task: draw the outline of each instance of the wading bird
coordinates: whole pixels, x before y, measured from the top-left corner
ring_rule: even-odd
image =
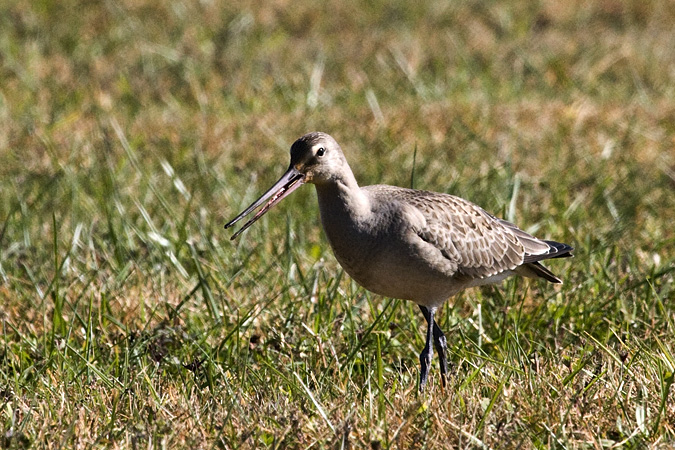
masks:
[[[432,340],[439,357],[442,383],[445,387],[447,373],[446,338],[434,319],[437,309],[451,297],[466,288],[496,283],[512,275],[544,279],[553,283],[562,283],[560,279],[538,262],[542,260],[571,256],[572,247],[562,243],[539,239],[521,230],[511,223],[495,217],[469,201],[447,194],[383,185],[359,187],[338,143],[328,134],[314,131],[299,138],[290,148],[291,160],[288,170],[268,191],[224,227],[230,227],[264,203],[263,207],[231,238],[234,239],[274,206],[304,183],[314,183],[317,192],[322,225],[337,260],[348,274],[364,288],[383,296],[414,301],[418,304],[427,322],[426,343],[420,355],[420,392],[425,387],[433,354]]]

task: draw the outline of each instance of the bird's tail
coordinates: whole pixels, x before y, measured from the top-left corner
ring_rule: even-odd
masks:
[[[522,276],[532,278],[541,278],[553,283],[560,284],[562,283],[562,280],[555,275],[548,269],[542,265],[538,262],[534,262],[532,263],[528,263],[518,267],[515,272]]]
[[[558,258],[573,257],[573,247],[566,244],[553,241],[545,240],[544,242],[549,245],[549,251],[545,253],[536,255],[526,255],[523,265],[519,267],[516,271],[519,275],[532,278],[541,278],[553,283],[559,284],[563,281],[556,276],[548,269],[538,262],[542,260]]]

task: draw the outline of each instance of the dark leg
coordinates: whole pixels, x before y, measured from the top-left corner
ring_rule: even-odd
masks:
[[[435,307],[427,310],[428,314],[427,322],[428,322],[425,347],[424,348],[420,355],[420,363],[421,367],[419,389],[422,392],[427,382],[429,369],[433,356],[433,349],[432,344],[434,324],[434,319]]]
[[[441,374],[442,387],[446,387],[447,369],[447,359],[446,355],[447,345],[447,341],[443,332],[436,322],[434,320],[433,330],[434,345],[439,356],[439,362]],[[429,309],[421,305],[418,305],[428,323],[430,319],[430,313]]]

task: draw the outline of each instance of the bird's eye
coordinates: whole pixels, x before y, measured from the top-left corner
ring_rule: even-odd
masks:
[[[316,155],[319,157],[323,156],[325,153],[325,148],[323,147],[321,147],[317,150]]]

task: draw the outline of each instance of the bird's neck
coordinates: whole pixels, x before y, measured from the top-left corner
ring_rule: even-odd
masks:
[[[316,187],[322,218],[328,218],[325,216],[346,216],[354,219],[362,217],[370,212],[370,202],[368,198],[358,185],[351,171],[327,183],[316,184]]]

